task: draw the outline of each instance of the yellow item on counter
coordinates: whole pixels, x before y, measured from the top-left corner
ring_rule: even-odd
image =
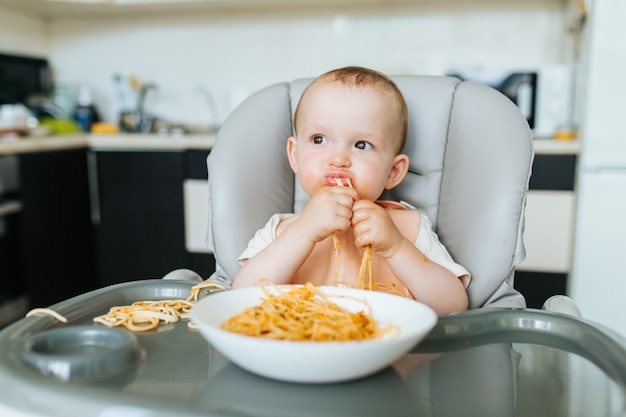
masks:
[[[100,122],[96,122],[92,124],[91,129],[91,133],[100,134],[115,134],[119,133],[119,129],[118,125],[110,123]]]
[[[577,138],[577,131],[573,129],[563,129],[561,130],[557,130],[554,134],[554,139],[559,140],[572,140]]]

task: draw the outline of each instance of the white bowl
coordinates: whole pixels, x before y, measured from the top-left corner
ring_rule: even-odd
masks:
[[[191,317],[201,333],[213,347],[238,366],[258,375],[279,380],[304,383],[323,383],[344,381],[363,377],[384,369],[409,351],[428,334],[437,322],[437,317],[434,311],[422,303],[398,296],[380,292],[327,286],[319,288],[326,294],[354,297],[367,302],[371,307],[371,314],[381,327],[391,325],[398,328],[399,332],[377,339],[361,341],[335,342],[319,342],[274,340],[242,335],[220,329],[220,325],[230,317],[240,313],[246,308],[260,304],[264,294],[258,286],[214,293],[200,300],[191,311]],[[350,299],[338,297],[331,300],[337,304],[354,312],[363,310],[363,304]]]

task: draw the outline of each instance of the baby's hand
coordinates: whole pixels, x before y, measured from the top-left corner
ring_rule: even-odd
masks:
[[[297,222],[303,233],[313,241],[318,242],[326,238],[336,231],[344,231],[351,226],[352,208],[357,196],[356,190],[348,187],[326,187],[321,190],[311,198],[300,215]]]
[[[402,245],[404,238],[387,212],[384,208],[369,200],[359,200],[354,203],[353,207],[352,224],[354,229],[355,243],[358,247],[365,247],[369,244],[373,251],[382,257],[388,258],[394,255]]]

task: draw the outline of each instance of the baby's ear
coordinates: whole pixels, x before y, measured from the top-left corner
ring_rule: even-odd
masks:
[[[286,148],[290,165],[295,175],[298,173],[297,168],[297,161],[296,142],[296,138],[292,136],[288,138],[287,144]]]
[[[389,173],[385,187],[388,190],[393,188],[399,184],[404,178],[409,168],[409,159],[407,155],[403,154],[399,154],[394,157],[394,162]]]

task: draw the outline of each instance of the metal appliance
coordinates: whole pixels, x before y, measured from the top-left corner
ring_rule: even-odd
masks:
[[[51,91],[52,87],[49,64],[47,60],[43,58],[25,56],[0,54],[0,104],[26,103],[31,95],[36,94],[48,95]]]
[[[451,69],[447,73],[463,80],[476,81],[486,84],[498,90],[508,97],[517,105],[528,121],[533,133],[536,138],[553,138],[558,131],[571,131],[573,124],[574,69],[572,65],[560,64],[525,69],[521,68],[504,68],[462,67]]]

